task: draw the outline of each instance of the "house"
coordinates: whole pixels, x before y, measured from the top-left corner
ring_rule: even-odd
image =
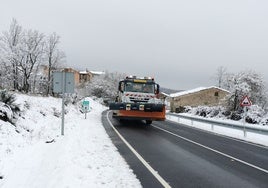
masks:
[[[214,106],[223,104],[225,98],[229,92],[228,91],[217,87],[213,86],[211,87],[201,87],[194,89],[180,92],[171,94],[170,95],[169,99],[170,107],[171,112],[176,112],[180,111],[180,109],[186,106],[196,107],[197,106]]]
[[[83,83],[91,81],[94,76],[97,76],[105,74],[105,72],[99,71],[87,71],[89,70],[82,71],[78,71],[72,68],[62,68],[64,69],[60,69],[60,71],[70,72],[74,73],[74,78],[75,86],[77,86]]]
[[[74,73],[74,77],[75,83],[76,86],[82,83],[84,83],[90,81],[91,81],[94,76],[99,75],[105,74],[104,72],[98,71],[100,72],[96,71],[87,71],[89,70],[82,71],[78,71],[74,69],[70,68],[64,68],[65,72],[72,72]]]
[[[60,72],[64,71],[65,72],[70,72],[74,74],[74,82],[75,86],[78,86],[83,83],[91,81],[94,76],[97,76],[105,74],[105,72],[99,71],[90,71],[86,70],[84,71],[78,71],[72,68],[66,67],[68,68],[56,68],[58,69],[52,68],[52,71]],[[36,75],[38,76],[38,79],[37,79],[39,83],[35,84],[38,85],[40,87],[44,87],[44,85],[47,85],[48,70],[48,66],[44,65],[40,65],[40,66]],[[34,88],[37,89],[39,88]],[[53,77],[53,74],[52,75]]]
[[[106,73],[102,71],[91,71],[85,70],[87,71],[80,71],[79,74],[79,83],[83,83],[91,81],[93,77],[103,75]]]
[[[164,92],[160,92],[159,94],[159,98],[163,100],[164,100],[168,97],[170,96],[168,94]]]
[[[79,84],[79,80],[80,76],[78,71],[72,68],[64,68],[63,70],[66,72],[70,72],[74,73],[74,82],[76,86]]]
[[[170,104],[168,100],[167,99],[169,98],[169,94],[168,94],[164,92],[160,92],[159,94],[159,98],[163,101],[166,106],[166,109],[169,110],[170,110],[169,106],[170,108]]]
[[[88,82],[92,79],[93,75],[90,71],[86,70],[87,71],[80,71],[79,74],[79,83],[83,83]]]

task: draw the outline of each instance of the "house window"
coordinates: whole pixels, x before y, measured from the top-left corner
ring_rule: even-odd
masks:
[[[220,95],[218,94],[220,93],[216,92],[215,91],[214,96],[218,97]]]

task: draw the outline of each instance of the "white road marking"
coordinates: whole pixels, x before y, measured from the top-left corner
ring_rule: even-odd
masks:
[[[206,130],[201,128],[190,126],[186,124],[182,123],[178,123],[181,125],[185,127],[201,131],[202,132],[203,132],[219,136],[220,137],[221,137],[232,140],[243,143],[250,145],[251,145],[261,148],[268,149],[268,147],[264,145],[257,144],[249,141],[243,140],[222,134],[210,131],[211,130]],[[179,122],[175,121],[172,120],[167,119],[165,120],[173,123],[177,123]]]
[[[163,186],[163,187],[167,188],[171,188],[171,186],[159,175],[157,171],[152,168],[138,152],[131,146],[117,130],[112,124],[108,117],[108,116],[110,112],[108,112],[107,115],[107,119],[110,125],[120,138],[127,146],[140,161],[150,172]]]
[[[262,168],[249,163],[239,159],[232,156],[219,151],[211,148],[207,146],[201,144],[186,138],[178,135],[162,128],[152,125],[154,127],[165,132],[170,134],[174,136],[182,139],[191,143],[199,146],[216,153],[231,159],[239,162],[246,165],[261,171],[267,174],[268,174],[268,170]]]

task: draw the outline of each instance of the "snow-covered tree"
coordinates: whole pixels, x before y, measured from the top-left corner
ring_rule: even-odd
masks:
[[[47,87],[46,92],[47,95],[51,93],[51,86],[52,70],[55,70],[56,68],[63,59],[65,56],[65,54],[61,51],[60,51],[58,46],[60,42],[60,37],[56,33],[52,33],[46,40],[45,51],[45,61],[48,63],[44,63],[48,66]]]
[[[38,66],[42,61],[44,49],[44,34],[41,33],[35,30],[36,31],[30,30],[29,30],[25,32],[25,36],[23,39],[23,47],[21,50],[23,54],[23,60],[19,62],[19,64],[18,65],[23,77],[22,84],[22,90],[27,93],[29,92],[31,88],[30,87],[31,85],[30,81],[32,77],[34,78],[33,71],[38,68]],[[35,80],[36,79],[32,79],[32,84],[34,85]]]
[[[117,73],[110,73],[106,72],[104,75],[94,76],[92,80],[88,83],[85,84],[84,89],[85,90],[83,94],[83,95],[88,96],[95,96],[101,98],[111,98],[111,99],[116,97],[118,89],[118,86],[119,80],[123,78],[124,77],[123,74]],[[80,93],[82,93],[81,89],[80,88]]]
[[[0,59],[0,89],[6,88],[4,87],[7,85],[8,79],[7,81],[6,76],[4,76],[5,74],[5,67],[3,61],[1,60],[1,56]]]
[[[91,82],[87,88],[89,88],[91,95],[101,98],[99,97],[112,97],[116,95],[116,89],[117,79],[114,79],[111,74],[108,73],[104,75],[96,76],[94,77]]]
[[[259,74],[258,74],[253,71],[245,71],[237,74],[230,74],[226,77],[225,86],[225,87],[230,93],[228,96],[228,106],[230,110],[235,111],[240,111],[241,109],[240,105],[239,105],[241,100],[245,95],[249,96],[252,102],[257,105],[263,107],[266,105],[267,101],[265,86],[264,82]]]
[[[20,52],[24,33],[23,32],[22,28],[14,18],[11,23],[10,27],[8,31],[4,31],[2,36],[0,38],[0,52],[1,68],[2,72],[1,77],[2,85],[4,82],[4,87],[10,88],[8,87],[11,86],[14,90],[18,90],[19,88],[19,70],[18,68],[19,64],[23,59],[23,57]],[[8,80],[10,83],[10,80],[12,84],[8,84]]]
[[[43,92],[50,93],[51,77],[51,71],[65,56],[63,52],[59,50],[58,46],[59,42],[59,36],[55,33],[51,34],[47,39],[44,34],[38,31],[29,29],[30,30],[23,29],[18,23],[14,18],[11,23],[10,27],[8,31],[4,31],[2,35],[0,35],[0,82],[1,80],[0,88],[12,89],[27,92]],[[47,65],[49,70],[47,75],[37,75],[41,73],[39,70],[39,65]]]
[[[218,87],[221,87],[219,88],[223,87],[223,83],[225,78],[227,74],[227,70],[226,67],[221,66],[219,67],[218,67],[215,77]]]

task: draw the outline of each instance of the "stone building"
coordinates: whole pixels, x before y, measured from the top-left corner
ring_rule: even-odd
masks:
[[[80,75],[78,71],[72,68],[64,68],[65,73],[66,72],[70,72],[74,73],[74,81],[75,85],[78,85],[80,82]]]
[[[191,90],[184,91],[176,93],[170,94],[169,100],[171,113],[172,112],[178,112],[182,108],[185,106],[189,106],[193,107],[200,106],[214,106],[221,105],[225,103],[225,98],[229,92],[226,90],[213,86],[211,87],[202,87]]]
[[[79,83],[83,83],[88,82],[92,80],[93,75],[90,71],[86,70],[87,71],[80,71],[79,74]]]

